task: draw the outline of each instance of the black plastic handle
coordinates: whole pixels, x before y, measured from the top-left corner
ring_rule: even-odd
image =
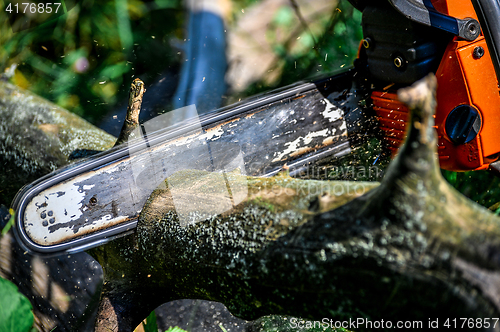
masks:
[[[460,19],[440,13],[433,6],[430,0],[389,0],[392,6],[409,19],[416,22],[443,30],[470,41],[474,40],[480,35],[480,26],[478,21],[472,18],[464,19]]]

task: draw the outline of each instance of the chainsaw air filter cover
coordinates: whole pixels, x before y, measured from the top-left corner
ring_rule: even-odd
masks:
[[[477,110],[469,105],[460,105],[451,111],[448,115],[445,125],[446,132],[453,143],[460,144],[468,143],[477,136],[481,127],[481,119]]]

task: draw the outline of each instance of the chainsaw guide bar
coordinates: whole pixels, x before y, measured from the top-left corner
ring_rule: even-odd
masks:
[[[350,136],[361,129],[365,118],[358,103],[364,97],[357,92],[354,82],[355,70],[350,70],[314,83],[305,83],[286,88],[173,125],[168,126],[169,113],[153,119],[136,128],[128,142],[56,171],[24,187],[15,197],[13,207],[16,212],[16,235],[23,248],[31,253],[49,255],[78,252],[97,246],[134,231],[142,208],[152,192],[161,185],[174,186],[167,179],[177,171],[193,169],[221,173],[234,171],[251,176],[270,176],[279,172],[286,165],[292,175],[320,160],[342,156],[351,151]],[[246,191],[236,192],[227,181],[227,177],[221,176],[221,181],[226,181],[234,205],[238,204]],[[194,106],[188,106],[180,111],[192,113]],[[214,208],[215,213],[225,212]]]

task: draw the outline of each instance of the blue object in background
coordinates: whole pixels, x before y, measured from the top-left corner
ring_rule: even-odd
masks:
[[[161,79],[152,84],[147,85],[141,110],[140,119],[141,124],[159,115],[159,111],[168,111],[195,104],[197,110],[192,112],[193,108],[188,108],[189,112],[184,113],[183,116],[172,119],[172,124],[198,115],[220,107],[222,103],[222,97],[226,91],[225,75],[227,69],[226,42],[224,18],[212,11],[202,10],[189,11],[186,41],[182,46],[184,54],[178,80],[172,71],[167,70],[161,75]],[[100,128],[118,137],[126,115],[127,106],[125,102],[121,107],[109,113],[100,124]]]
[[[182,65],[179,83],[173,98],[173,109],[195,104],[198,115],[206,112],[220,107],[223,96],[226,90],[225,75],[227,68],[225,28],[223,18],[215,13],[208,11],[200,11],[196,12],[190,12],[186,42],[184,43],[185,60]],[[186,114],[186,117],[196,116],[196,114]]]

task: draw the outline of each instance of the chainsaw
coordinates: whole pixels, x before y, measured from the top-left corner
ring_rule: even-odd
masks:
[[[353,5],[364,13],[362,21],[364,38],[359,58],[366,66],[375,87],[371,93],[373,107],[390,150],[395,153],[404,140],[408,109],[396,99],[395,89],[412,83],[427,73],[434,72],[438,82],[435,124],[437,130],[439,159],[441,168],[454,171],[483,170],[490,168],[499,172],[500,140],[497,135],[500,128],[500,119],[497,115],[500,109],[499,79],[500,75],[500,0],[449,1],[437,0],[405,0],[372,1],[352,0]],[[404,15],[395,15],[395,11]]]
[[[405,138],[408,110],[397,98],[395,91],[433,72],[438,80],[436,122],[439,161],[442,168],[455,171],[482,170],[488,169],[500,171],[500,140],[495,136],[500,129],[500,90],[500,0],[349,0],[362,14],[363,39],[353,67],[329,77],[309,83],[301,83],[249,99],[227,107],[198,116],[194,104],[162,115],[135,128],[125,143],[54,172],[22,188],[13,200],[13,208],[16,212],[16,235],[23,248],[32,253],[50,255],[83,251],[134,231],[142,208],[153,191],[162,186],[169,187],[175,206],[176,182],[167,180],[173,173],[192,169],[207,171],[215,175],[230,199],[230,207],[201,201],[193,202],[193,209],[178,206],[177,213],[181,224],[194,223],[206,217],[195,213],[202,205],[209,215],[223,213],[241,202],[247,195],[246,187],[231,182],[230,172],[254,176],[273,176],[285,168],[291,176],[298,175],[309,167],[347,155],[369,137],[381,137],[390,152],[395,154]],[[189,120],[176,122],[176,118]]]

